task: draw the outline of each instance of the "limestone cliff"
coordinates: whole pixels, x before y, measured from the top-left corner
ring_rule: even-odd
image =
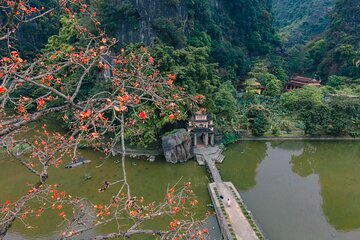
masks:
[[[162,34],[169,35],[176,33],[184,37],[188,15],[186,1],[184,0],[112,0],[104,2],[103,0],[96,0],[97,4],[95,6],[101,18],[105,28],[120,41],[121,44],[134,43],[140,42],[147,44],[151,44],[157,36]]]
[[[264,52],[267,46],[272,42],[274,33],[271,26],[271,18],[269,12],[269,5],[267,0],[258,1],[250,0],[105,0],[94,0],[94,5],[102,23],[108,33],[119,39],[121,45],[129,43],[142,43],[149,44],[153,43],[155,38],[159,38],[165,44],[179,48],[186,46],[193,37],[198,38],[204,33],[208,34],[212,40],[223,41],[228,41],[238,46],[245,47],[253,54],[260,49]],[[260,46],[256,45],[258,41]]]
[[[191,138],[188,132],[184,129],[180,129],[172,132],[162,137],[162,144],[164,155],[166,159],[167,162],[174,163],[178,163],[185,162],[191,158],[193,157],[193,151],[191,143]]]

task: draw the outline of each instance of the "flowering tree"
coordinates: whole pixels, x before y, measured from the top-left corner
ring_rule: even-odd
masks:
[[[31,216],[41,216],[45,210],[59,210],[59,216],[68,225],[60,238],[70,238],[98,226],[112,222],[117,223],[117,229],[113,233],[93,237],[97,239],[105,239],[131,236],[135,234],[153,234],[165,239],[202,238],[207,231],[195,231],[197,224],[193,219],[191,209],[196,203],[190,183],[183,186],[179,183],[168,189],[166,199],[163,203],[146,205],[143,199],[132,196],[126,175],[125,164],[125,138],[137,138],[147,143],[155,138],[155,132],[150,130],[168,123],[186,118],[186,110],[196,107],[202,96],[189,96],[182,88],[175,85],[176,75],[162,76],[146,48],[142,48],[135,52],[121,51],[118,55],[112,52],[113,46],[117,43],[117,39],[109,39],[101,28],[101,24],[96,18],[96,14],[83,0],[59,0],[59,5],[63,15],[62,23],[67,25],[66,29],[60,30],[59,35],[50,38],[46,49],[34,59],[24,59],[15,47],[17,30],[27,23],[49,14],[55,10],[31,6],[31,1],[21,0],[8,1],[0,0],[1,15],[5,16],[5,22],[0,29],[0,44],[7,46],[0,56],[0,144],[27,169],[39,178],[21,198],[14,202],[6,201],[0,208],[0,240],[6,234],[16,220],[22,221],[26,225],[26,220]],[[106,204],[96,204],[84,199],[71,196],[60,190],[57,185],[46,184],[49,177],[49,168],[59,166],[65,158],[77,159],[78,145],[83,143],[109,154],[116,144],[121,144],[123,179],[106,185],[119,184],[119,192]],[[45,126],[35,132],[34,137],[24,138],[17,135],[29,129],[28,124],[53,115],[62,117],[69,127],[68,133],[48,132]],[[93,80],[106,71],[107,79],[97,80],[106,82],[108,86],[90,95],[84,93],[85,81]],[[168,230],[142,229],[143,222],[166,216],[171,221]],[[32,209],[28,203],[36,200],[42,203],[42,208]],[[124,216],[132,220],[130,224],[121,224]],[[70,215],[66,211],[62,211],[63,205],[71,207]],[[70,34],[77,41],[68,42]]]

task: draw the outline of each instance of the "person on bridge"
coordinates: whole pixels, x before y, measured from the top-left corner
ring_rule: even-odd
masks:
[[[230,207],[231,206],[231,202],[229,198],[227,200],[227,207]]]

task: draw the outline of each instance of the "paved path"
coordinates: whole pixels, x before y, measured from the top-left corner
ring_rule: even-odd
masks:
[[[236,198],[226,183],[222,182],[223,183],[216,183],[217,186],[216,186],[219,192],[224,198],[225,211],[229,218],[229,220],[234,231],[238,240],[257,240],[259,239],[256,235],[249,223],[247,219],[244,215],[241,209],[239,204],[237,202]],[[226,206],[226,202],[229,197],[231,204],[230,208]]]
[[[241,197],[239,193],[235,188],[232,183],[222,181],[220,174],[216,166],[215,162],[211,159],[205,157],[205,162],[214,182],[209,184],[209,192],[215,208],[217,215],[217,217],[225,239],[252,240],[259,240],[259,238],[256,234],[254,230],[251,226],[248,220],[245,216],[240,206]],[[230,207],[227,207],[227,199],[230,199]]]
[[[205,156],[205,160],[206,164],[207,165],[214,182],[218,183],[222,182],[222,180],[219,172],[214,161],[210,159]]]

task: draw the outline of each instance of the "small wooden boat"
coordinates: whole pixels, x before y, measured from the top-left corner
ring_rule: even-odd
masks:
[[[150,162],[154,162],[156,160],[155,156],[150,156],[146,159]]]
[[[65,166],[65,168],[73,168],[81,165],[86,164],[91,162],[91,160],[88,160],[84,158],[81,157],[71,163]]]

